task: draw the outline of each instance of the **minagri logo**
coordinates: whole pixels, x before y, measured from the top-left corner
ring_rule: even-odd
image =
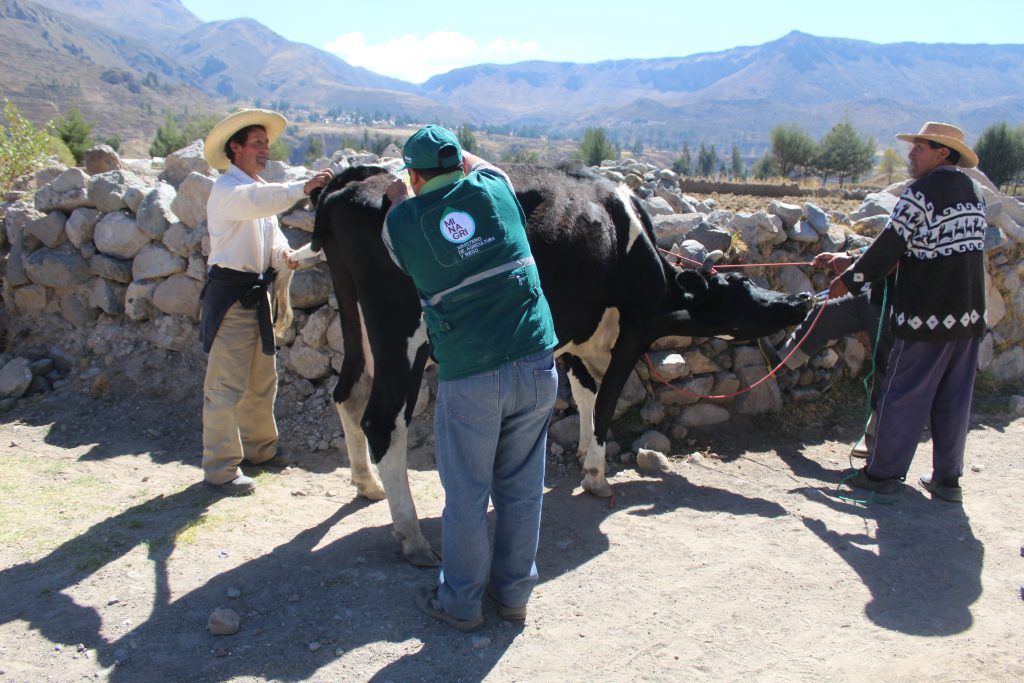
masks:
[[[439,225],[440,232],[444,239],[455,244],[461,244],[467,241],[473,237],[475,233],[475,222],[471,215],[465,212],[449,209],[442,218]]]

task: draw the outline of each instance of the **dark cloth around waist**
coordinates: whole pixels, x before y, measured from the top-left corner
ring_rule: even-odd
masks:
[[[256,308],[262,348],[262,353],[275,356],[275,337],[273,328],[269,295],[269,287],[276,277],[276,271],[270,268],[262,274],[239,271],[215,265],[210,268],[207,281],[200,294],[202,302],[200,317],[199,337],[205,352],[209,353],[221,323],[229,308],[237,302],[247,309]]]

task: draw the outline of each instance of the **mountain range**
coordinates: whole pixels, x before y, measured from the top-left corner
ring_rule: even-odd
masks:
[[[926,120],[950,120],[964,127],[971,141],[988,125],[1004,120],[1019,126],[1024,104],[1024,45],[880,44],[793,32],[765,44],[681,57],[605,61],[591,64],[533,61],[507,65],[483,64],[457,69],[416,85],[356,67],[328,52],[286,39],[251,18],[203,23],[177,0],[0,0],[0,88],[31,118],[40,123],[75,105],[97,124],[98,133],[119,133],[125,141],[149,140],[166,112],[220,113],[255,102],[318,114],[340,111],[454,125],[465,123],[501,130],[574,136],[587,127],[603,126],[617,142],[672,149],[687,143],[738,144],[745,153],[766,147],[769,130],[778,123],[796,123],[817,138],[844,118],[885,145],[896,131],[914,131]]]

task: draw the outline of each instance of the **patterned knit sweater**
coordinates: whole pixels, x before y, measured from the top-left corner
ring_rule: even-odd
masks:
[[[911,184],[900,198],[885,227],[868,250],[840,276],[850,292],[859,293],[864,285],[886,275],[896,265],[895,274],[889,278],[891,309],[894,334],[900,338],[922,341],[946,341],[980,336],[985,332],[984,238],[986,226],[984,201],[972,180],[955,166],[943,165]]]

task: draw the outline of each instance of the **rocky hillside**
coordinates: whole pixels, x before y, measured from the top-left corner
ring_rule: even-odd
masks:
[[[39,123],[55,118],[73,104],[96,124],[95,135],[100,138],[118,133],[126,143],[144,149],[163,117],[162,111],[181,111],[183,104],[193,111],[217,111],[225,107],[202,90],[202,83],[192,71],[145,42],[109,31],[96,24],[24,0],[0,0],[0,91],[15,102],[24,115]]]
[[[143,2],[136,0],[34,0],[36,3],[64,13],[85,19],[112,32],[133,36],[152,45],[164,46],[173,45],[181,34],[200,26],[204,23],[177,0],[147,0]]]
[[[888,141],[896,129],[917,129],[922,121],[938,118],[958,121],[972,137],[996,120],[1018,121],[1024,104],[1024,45],[929,45],[909,43],[882,45],[856,40],[825,38],[795,32],[763,45],[676,58],[612,61],[589,64],[527,62],[511,65],[485,65],[463,68],[427,80],[422,89],[434,99],[449,98],[460,102],[478,119],[574,127],[599,125],[633,135],[725,143],[753,141],[763,144],[771,127],[780,122],[796,122],[818,137],[847,115],[860,130]]]
[[[761,155],[773,125],[793,121],[817,137],[844,118],[883,144],[898,130],[914,130],[925,120],[952,120],[963,126],[972,142],[986,126],[1001,120],[1017,123],[1024,108],[1024,45],[877,44],[864,41],[820,37],[794,32],[766,44],[688,56],[578,64],[534,61],[508,65],[486,64],[457,69],[417,86],[355,67],[327,52],[286,39],[251,18],[203,23],[176,0],[0,0],[0,86],[32,119],[41,122],[74,103],[109,134],[117,131],[125,139],[150,138],[165,111],[223,111],[244,103],[286,103],[303,114],[339,110],[458,125],[467,122],[575,136],[586,127],[603,126],[615,140],[627,146],[638,140],[647,148],[676,149],[684,143],[738,144],[744,156]]]

